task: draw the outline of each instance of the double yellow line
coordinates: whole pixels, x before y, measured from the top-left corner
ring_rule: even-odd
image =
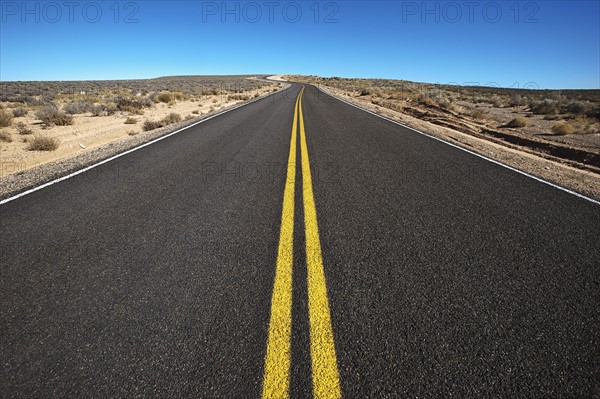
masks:
[[[307,278],[313,393],[316,398],[341,398],[341,393],[326,285],[316,213],[302,108],[303,87],[296,99],[284,193],[281,225],[272,302],[265,363],[262,398],[289,398],[291,359],[292,291],[293,248],[296,160],[296,144],[298,126],[300,131],[302,186],[306,247]]]

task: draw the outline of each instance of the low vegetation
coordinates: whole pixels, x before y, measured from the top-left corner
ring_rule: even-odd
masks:
[[[17,130],[18,134],[23,135],[28,135],[33,134],[33,130],[26,125],[25,123],[21,122],[20,122],[15,125],[15,126]]]
[[[246,94],[234,93],[235,94],[230,94],[227,96],[227,100],[230,101],[246,101],[250,99],[251,97],[251,96]]]
[[[176,101],[186,100],[190,97],[188,95],[180,91],[166,91],[158,94],[154,97],[154,101],[157,102],[165,103],[170,104]]]
[[[124,123],[127,124],[135,124],[139,121],[135,118],[131,117],[127,117]]]
[[[161,120],[166,125],[174,123],[180,122],[182,119],[180,115],[176,113],[171,113]]]
[[[41,109],[36,112],[36,118],[43,122],[47,126],[63,126],[72,125],[74,122],[74,118],[66,113],[60,111],[55,107],[49,106]]]
[[[156,121],[146,120],[143,125],[143,129],[144,131],[148,131],[160,128],[160,127],[162,127],[160,121]]]
[[[12,111],[14,116],[15,117],[23,117],[27,115],[28,114],[28,110],[22,107],[18,107],[20,108],[16,108]]]
[[[519,115],[514,118],[506,124],[506,127],[515,128],[519,128],[528,126],[529,122],[527,118],[524,117]]]
[[[238,76],[171,76],[152,79],[123,80],[81,81],[5,82],[0,82],[0,102],[8,102],[24,104],[31,106],[46,106],[54,102],[61,102],[65,103],[85,101],[93,104],[113,102],[117,105],[119,98],[137,99],[141,101],[160,102],[168,102],[187,98],[254,91],[270,83],[240,75]],[[164,94],[160,100],[153,100],[160,94]]]
[[[571,118],[581,115],[594,119],[595,123],[600,122],[600,90],[540,90],[504,88],[489,86],[466,86],[420,83],[401,80],[377,79],[348,79],[335,77],[325,78],[313,76],[289,76],[289,80],[327,86],[352,92],[355,97],[366,97],[370,100],[378,101],[377,105],[386,106],[398,101],[428,107],[438,107],[453,112],[467,103],[475,106],[502,108],[510,107],[517,108],[522,112],[528,112],[534,115],[545,115],[549,120]],[[477,113],[472,109],[467,109],[460,113],[466,116],[476,119],[484,118],[483,114]],[[387,103],[381,100],[393,100]]]
[[[94,106],[91,110],[92,115],[96,117],[101,116],[109,116],[115,114],[117,111],[117,107],[114,103],[111,103],[107,104],[99,104]]]
[[[575,127],[571,124],[567,122],[564,121],[554,124],[551,131],[557,135],[567,135],[575,133]]]
[[[27,149],[31,151],[53,151],[58,148],[60,143],[58,139],[51,137],[47,135],[39,134],[40,135],[35,135],[32,139],[28,141],[29,145],[28,145]]]
[[[87,112],[91,112],[94,106],[92,103],[83,101],[85,102],[76,102],[70,103],[65,105],[63,109],[67,114],[72,115],[79,114],[83,114]]]
[[[14,119],[13,113],[9,110],[0,110],[0,127],[9,127],[12,125],[13,117]]]
[[[141,115],[144,113],[143,108],[148,108],[152,106],[152,101],[148,98],[133,99],[131,98],[118,98],[116,102],[116,107],[119,111],[128,112],[134,114]]]
[[[143,125],[143,130],[148,131],[167,126],[174,123],[180,122],[182,119],[180,115],[176,113],[171,113],[164,118],[158,121],[146,120]]]

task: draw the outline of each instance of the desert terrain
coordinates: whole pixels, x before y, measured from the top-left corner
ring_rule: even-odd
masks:
[[[286,80],[317,85],[324,91],[376,113],[404,124],[551,182],[596,198],[600,198],[600,90],[541,90],[513,89],[477,86],[457,86],[419,83],[400,80],[328,78],[312,76],[286,75]]]
[[[55,161],[64,160],[122,140],[136,139],[172,124],[186,121],[190,123],[239,103],[253,99],[280,89],[284,84],[275,82],[270,83],[250,76],[180,76],[153,79],[112,81],[28,82],[0,82],[0,179]]]

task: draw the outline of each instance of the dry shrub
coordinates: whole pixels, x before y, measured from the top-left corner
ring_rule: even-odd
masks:
[[[155,121],[147,120],[144,122],[143,129],[145,131],[153,130],[159,128],[164,127],[173,123],[180,122],[182,119],[180,115],[176,113],[171,113],[159,121]]]
[[[509,122],[508,122],[506,126],[509,127],[514,128],[518,128],[527,126],[530,122],[524,117],[519,115],[514,118]]]
[[[575,127],[569,123],[562,121],[564,122],[559,122],[555,124],[552,128],[552,132],[558,135],[566,135],[573,134],[575,131]]]
[[[530,107],[531,111],[535,114],[554,114],[558,112],[558,100],[546,99],[540,102],[530,102]]]
[[[20,107],[18,108],[17,108],[12,111],[15,118],[16,117],[22,117],[27,115],[28,114],[28,110],[26,108]]]
[[[227,96],[227,100],[230,101],[238,100],[245,101],[249,100],[250,98],[250,96],[245,94],[236,93],[234,94],[230,94]]]
[[[151,107],[152,103],[151,100],[145,98],[143,99],[138,99],[120,98],[116,104],[117,109],[124,112],[128,112],[134,114],[142,115],[144,113],[143,110],[144,107]]]
[[[144,131],[148,131],[156,129],[162,127],[160,121],[156,121],[146,120],[143,125],[143,129]]]
[[[177,100],[185,100],[189,97],[186,94],[178,91],[171,92],[171,91],[160,92],[155,98],[156,103],[157,102],[168,103],[166,104],[171,103]]]
[[[163,122],[165,126],[173,123],[180,122],[182,119],[180,115],[176,113],[171,113],[165,117],[161,122]]]
[[[59,140],[55,138],[45,135],[37,135],[32,138],[29,142],[29,146],[26,148],[31,151],[52,151],[56,150],[59,146]]]
[[[18,134],[23,135],[29,135],[33,133],[33,130],[26,125],[26,124],[22,122],[18,122],[15,126],[18,132]]]
[[[485,118],[485,112],[480,109],[474,108],[469,108],[465,111],[461,113],[464,115],[469,116],[477,120],[481,120]]]
[[[40,120],[47,126],[62,126],[71,125],[75,122],[72,116],[60,111],[57,108],[49,106],[41,109],[36,112],[36,117]]]
[[[75,102],[65,105],[64,108],[63,108],[65,112],[71,115],[77,114],[81,114],[92,111],[93,105],[93,104],[89,102]]]
[[[13,115],[12,111],[6,110],[0,110],[0,127],[8,127],[12,125]]]

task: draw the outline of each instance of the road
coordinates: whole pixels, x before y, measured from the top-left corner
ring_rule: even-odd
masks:
[[[98,397],[251,397],[401,398],[406,397],[600,397],[600,206],[355,108],[307,86],[293,85],[290,89],[229,112],[88,171],[0,206],[1,271],[0,294],[1,363],[0,398]]]

